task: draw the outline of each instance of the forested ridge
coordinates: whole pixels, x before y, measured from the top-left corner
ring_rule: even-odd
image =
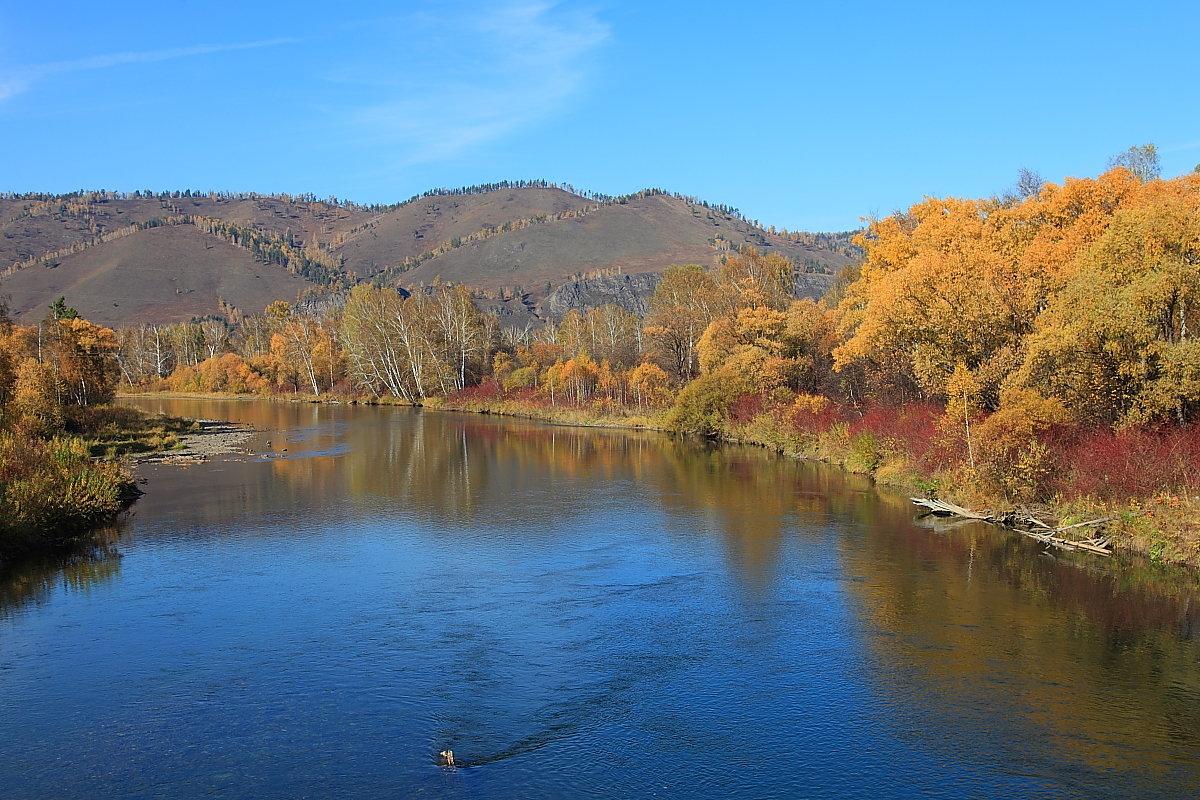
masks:
[[[749,246],[781,250],[807,272],[829,275],[858,255],[845,235],[795,232],[764,228],[732,207],[653,188],[614,197],[536,179],[427,191],[397,204],[371,205],[305,195],[183,191],[79,192],[62,195],[0,194],[0,268],[14,318],[26,324],[37,320],[54,297],[73,293],[85,317],[106,325],[180,321],[207,314],[227,314],[226,306],[257,313],[271,298],[294,299],[302,280],[312,292],[343,290],[358,282],[430,284],[442,276],[488,291],[530,296],[529,313],[536,313],[536,303],[571,276],[614,267],[633,273],[656,273],[673,263],[710,259],[716,253]]]

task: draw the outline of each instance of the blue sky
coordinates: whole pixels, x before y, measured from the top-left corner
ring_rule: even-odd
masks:
[[[393,202],[434,187],[537,177],[615,195],[655,186],[735,206],[764,224],[806,230],[842,230],[930,195],[984,196],[1005,190],[1024,166],[1051,180],[1099,174],[1109,157],[1135,144],[1157,143],[1166,177],[1188,172],[1200,161],[1200,3],[855,3],[577,1],[249,2],[158,0],[151,2],[7,3],[0,10],[0,191],[179,189],[311,193],[366,202]]]

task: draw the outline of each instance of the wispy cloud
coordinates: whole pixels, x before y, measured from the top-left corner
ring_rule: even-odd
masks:
[[[25,85],[22,81],[14,77],[9,76],[0,79],[0,102],[1,102],[23,91]]]
[[[361,137],[392,151],[399,166],[443,160],[561,111],[580,92],[590,73],[590,57],[610,36],[609,27],[588,13],[553,2],[509,2],[457,7],[454,12],[408,18],[396,31],[403,40],[401,57],[359,64],[330,77],[344,84],[354,84],[363,98],[346,117]]]
[[[1171,153],[1172,152],[1181,152],[1200,148],[1200,140],[1197,140],[1173,146],[1170,146],[1163,148],[1163,152]]]
[[[107,68],[127,64],[156,62],[222,52],[267,47],[296,42],[294,39],[280,38],[253,42],[224,44],[204,44],[186,47],[148,51],[107,54],[71,60],[53,62],[14,69],[0,76],[0,102],[27,90],[38,81],[54,75]]]

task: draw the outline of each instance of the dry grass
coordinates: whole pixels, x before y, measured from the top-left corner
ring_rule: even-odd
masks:
[[[62,545],[83,534],[87,529],[116,514],[128,505],[137,494],[131,479],[114,461],[95,461],[89,456],[89,444],[79,437],[59,436],[46,440],[17,429],[0,431],[0,556],[6,557]]]
[[[0,558],[59,547],[82,538],[92,528],[124,510],[139,494],[132,479],[115,459],[120,455],[180,447],[180,435],[196,430],[196,423],[174,418],[149,416],[133,409],[113,406],[67,407],[64,432],[46,439],[16,424],[0,431]]]

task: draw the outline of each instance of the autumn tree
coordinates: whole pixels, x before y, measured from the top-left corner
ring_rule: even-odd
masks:
[[[388,393],[417,404],[432,393],[451,391],[456,385],[456,375],[462,375],[463,349],[476,347],[469,336],[450,346],[447,331],[438,301],[425,292],[418,291],[405,298],[394,288],[374,288],[360,284],[351,291],[345,307],[342,337],[352,376],[358,384],[377,394]],[[458,306],[466,319],[472,319],[466,309]]]
[[[726,313],[731,306],[729,295],[703,267],[693,264],[669,267],[664,273],[649,304],[649,310],[644,330],[651,354],[678,380],[688,381],[699,373],[697,349],[700,338],[713,320]]]
[[[116,332],[118,347],[116,356],[120,370],[129,386],[135,386],[147,380],[162,379],[173,373],[176,364],[176,360],[173,346],[164,326],[148,324],[144,324],[133,328],[125,328]]]
[[[415,375],[406,353],[405,341],[416,334],[402,312],[403,298],[395,289],[358,284],[351,291],[344,310],[342,336],[350,367],[351,375],[356,384],[378,395],[388,393],[414,402],[422,396],[419,367]]]
[[[11,397],[16,377],[16,370],[21,354],[18,349],[17,340],[13,334],[13,326],[9,317],[7,306],[2,296],[0,298],[0,410],[8,402]]]
[[[445,389],[464,389],[469,379],[481,375],[488,358],[490,341],[483,318],[466,287],[458,285],[438,287],[429,298],[428,316],[432,325],[432,334],[437,346],[439,361],[448,368],[452,377],[450,386]]]
[[[1033,331],[1048,302],[1070,282],[1079,267],[1079,257],[1104,233],[1117,210],[1138,204],[1147,188],[1126,170],[1117,169],[1091,180],[1068,180],[1062,187],[1046,183],[1039,192],[1014,205],[988,200],[928,199],[903,212],[874,222],[858,240],[867,256],[837,309],[838,323],[844,342],[833,352],[839,370],[860,366],[879,390],[888,387],[893,400],[946,397],[946,384],[958,363],[967,366],[980,382],[984,405],[995,409],[1002,386],[1024,358],[1025,337]]]
[[[1070,416],[1062,402],[1054,398],[1046,398],[1032,390],[1013,387],[1002,391],[999,408],[980,423],[975,430],[978,457],[979,477],[987,484],[984,489],[1001,491],[1012,501],[1021,503],[1049,499],[1055,470],[1055,458],[1044,441],[1045,434],[1054,427],[1069,422]],[[973,452],[971,465],[975,468],[976,462]]]
[[[563,347],[566,352],[571,354],[589,349],[592,343],[584,319],[583,313],[577,309],[572,308],[567,311],[558,325],[554,340]]]
[[[588,312],[586,321],[592,338],[591,352],[599,359],[609,361],[615,366],[626,367],[637,363],[642,349],[642,326],[640,318],[635,314],[615,304],[607,303]]]
[[[787,312],[785,326],[781,339],[782,349],[780,355],[794,362],[793,388],[802,393],[817,393],[828,391],[833,365],[832,352],[837,343],[836,327],[832,314],[822,305],[808,299],[793,301]]]
[[[202,343],[208,358],[216,356],[226,345],[230,337],[230,325],[225,319],[208,317],[197,322]]]
[[[1156,181],[1148,185],[1141,203],[1117,210],[1105,232],[1076,259],[1075,269],[1061,291],[1052,297],[1027,345],[1027,354],[1019,375],[1020,383],[1061,399],[1081,420],[1108,423],[1120,421],[1144,422],[1172,418],[1181,424],[1195,420],[1200,402],[1196,384],[1195,335],[1200,323],[1200,179],[1190,176],[1170,182]]]
[[[64,420],[61,385],[53,367],[32,357],[22,359],[16,371],[11,404],[16,413],[16,418],[32,433],[44,436],[62,430]]]
[[[638,316],[611,302],[583,313],[575,309],[569,310],[557,327],[556,342],[562,345],[567,353],[585,351],[601,361],[607,360],[615,365],[628,366],[637,362],[641,348],[642,327]]]
[[[273,324],[270,351],[275,360],[278,381],[287,380],[295,390],[302,383],[318,396],[331,385],[326,378],[325,361],[332,357],[334,347],[332,333],[324,327],[321,321],[311,314],[294,310],[289,303],[278,301],[268,306],[264,314]]]
[[[779,311],[785,310],[793,298],[795,265],[788,259],[776,253],[765,254],[752,247],[726,257],[719,270],[719,281],[730,288],[733,302],[740,307],[764,306]]]
[[[50,365],[63,405],[89,405],[111,401],[121,377],[120,368],[116,355],[119,345],[113,331],[78,317],[67,316],[60,319],[49,319],[43,323],[40,349],[42,362]]]
[[[670,399],[670,379],[667,373],[656,364],[647,361],[628,371],[627,380],[629,388],[635,398],[639,408],[654,407],[665,405]]]

